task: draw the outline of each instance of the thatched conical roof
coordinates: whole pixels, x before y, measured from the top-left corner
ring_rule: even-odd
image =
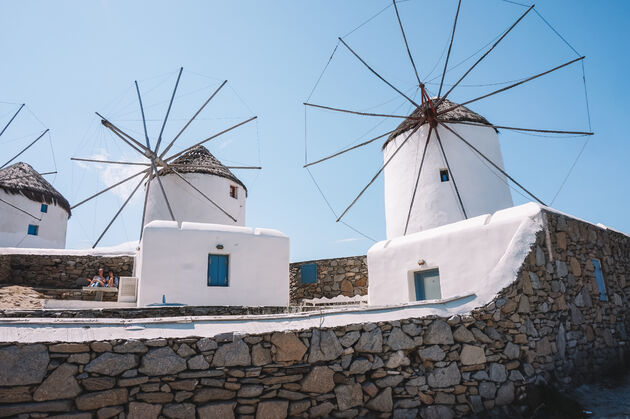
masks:
[[[20,194],[33,201],[38,202],[57,205],[64,209],[70,217],[71,213],[70,205],[63,195],[60,193],[31,166],[23,162],[19,162],[0,170],[0,189],[9,194]]]
[[[445,122],[452,121],[462,121],[478,123],[487,125],[491,125],[487,119],[464,106],[459,107],[439,116],[439,119]],[[419,123],[427,123],[416,119],[405,119],[390,135],[382,147],[384,147],[392,140],[399,135],[405,132],[413,129],[417,127]],[[410,114],[410,117],[417,118],[423,116],[427,108],[430,106],[428,102],[426,102],[415,110]],[[439,105],[435,112],[440,112],[457,105],[457,104],[446,99],[444,99]],[[431,101],[434,107],[437,104],[438,98],[432,98]]]

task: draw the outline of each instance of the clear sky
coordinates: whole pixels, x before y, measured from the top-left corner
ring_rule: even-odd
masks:
[[[227,2],[101,1],[3,1],[0,6],[0,123],[3,127],[22,101],[29,106],[0,139],[0,156],[4,162],[36,136],[43,124],[51,134],[21,157],[41,172],[57,169],[58,175],[47,177],[73,204],[130,173],[125,167],[108,168],[70,162],[70,157],[138,158],[101,126],[93,111],[100,111],[141,139],[142,127],[132,81],[139,80],[145,103],[150,134],[154,142],[180,65],[185,69],[165,135],[170,139],[224,78],[230,81],[175,146],[176,151],[254,114],[260,119],[207,146],[225,163],[262,164],[261,173],[236,173],[248,185],[247,225],[280,229],[290,236],[292,261],[366,253],[372,242],[336,220],[304,168],[306,135],[309,160],[324,156],[356,142],[392,129],[398,121],[340,115],[303,106],[341,36],[387,79],[411,96],[416,93],[415,77],[405,51],[393,8],[388,0],[309,1],[238,1]],[[629,88],[627,80],[630,3],[623,1],[541,0],[535,8],[584,56],[593,135],[560,193],[554,198],[586,138],[547,138],[501,131],[500,136],[507,171],[556,209],[630,233],[630,145],[626,134]],[[495,124],[550,129],[589,130],[580,63],[470,106]],[[532,11],[450,96],[455,102],[473,98],[577,57]],[[310,100],[317,103],[366,111],[410,113],[409,104],[375,77],[340,45]],[[436,94],[457,1],[406,0],[398,6],[420,74],[432,93]],[[501,0],[463,0],[449,68],[468,58],[506,29],[527,8]],[[312,173],[335,211],[339,214],[382,165],[379,143],[313,168]],[[76,209],[68,225],[67,248],[90,247],[134,186],[130,185]],[[380,178],[344,219],[362,233],[377,240],[384,239],[383,184]],[[108,246],[138,238],[142,204],[139,193],[100,243]],[[483,51],[448,72],[445,84],[453,83]],[[349,35],[352,30],[383,9],[381,13]],[[514,191],[515,204],[527,201]]]

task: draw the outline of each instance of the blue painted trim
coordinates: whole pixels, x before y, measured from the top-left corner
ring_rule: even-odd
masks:
[[[306,284],[317,283],[317,265],[314,263],[310,264],[305,264],[301,266],[301,283]]]

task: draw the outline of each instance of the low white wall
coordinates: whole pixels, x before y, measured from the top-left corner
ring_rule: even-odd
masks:
[[[175,221],[154,221],[144,227],[143,238],[137,258],[136,274],[139,278],[138,306],[162,303],[163,294],[167,303],[207,306],[235,305],[246,306],[286,306],[289,302],[289,237],[276,230],[185,222],[179,227]],[[208,254],[220,254],[229,255],[228,276],[228,287],[207,286]],[[222,245],[224,249],[217,249],[217,245]]]
[[[62,208],[53,204],[49,204],[47,213],[41,213],[41,203],[33,201],[21,194],[9,194],[0,189],[0,198],[5,201],[41,219],[40,221],[0,201],[0,247],[41,248],[61,249],[65,247],[68,213]],[[39,229],[37,236],[27,234],[29,224],[38,225]]]
[[[369,277],[368,300],[370,305],[392,305],[415,301],[414,272],[427,269],[438,268],[439,272],[442,299],[474,293],[481,297],[486,291],[494,295],[501,289],[501,284],[513,281],[516,277],[517,270],[535,239],[535,232],[541,229],[540,215],[541,207],[532,203],[499,211],[491,215],[484,215],[391,240],[381,241],[370,248],[367,256]],[[419,266],[418,261],[425,261]]]

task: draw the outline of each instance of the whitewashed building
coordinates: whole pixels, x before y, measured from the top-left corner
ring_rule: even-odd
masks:
[[[0,247],[41,248],[65,248],[67,225],[71,212],[69,203],[58,191],[27,163],[20,162],[0,170]]]

